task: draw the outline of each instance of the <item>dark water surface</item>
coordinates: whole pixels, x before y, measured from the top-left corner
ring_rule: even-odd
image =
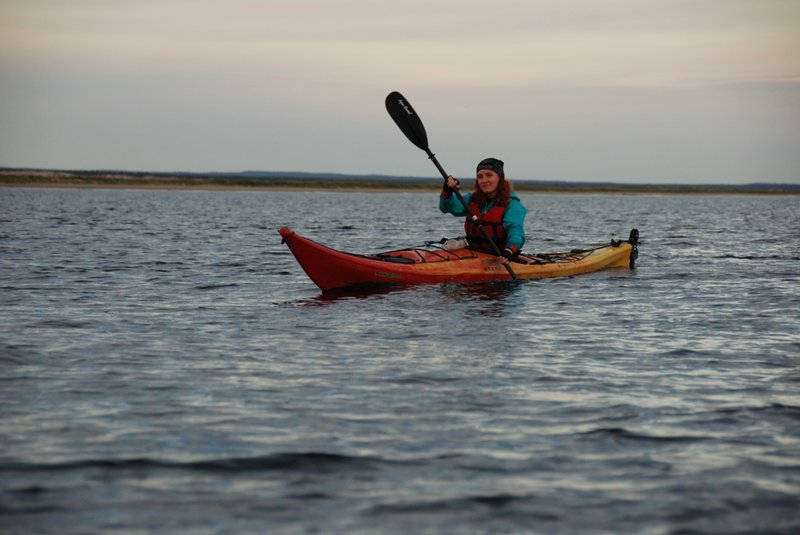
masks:
[[[543,252],[597,244],[641,229],[639,269],[517,284],[423,286],[368,294],[321,295],[281,243],[276,229],[285,224],[317,241],[355,252],[378,252],[459,234],[461,222],[436,210],[436,194],[0,189],[0,530],[4,533],[557,533],[726,534],[800,532],[800,196],[522,195],[529,210],[527,252]]]

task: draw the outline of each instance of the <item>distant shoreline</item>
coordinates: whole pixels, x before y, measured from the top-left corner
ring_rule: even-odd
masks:
[[[385,192],[436,192],[442,187],[439,179],[401,180],[362,178],[283,178],[279,177],[261,178],[246,178],[235,176],[213,176],[189,174],[159,174],[111,172],[54,171],[0,169],[0,187],[111,189],[197,190],[218,191],[280,191]],[[521,193],[596,194],[770,194],[800,194],[800,187],[767,184],[739,186],[731,185],[659,185],[637,184],[546,183],[514,182],[515,190]]]

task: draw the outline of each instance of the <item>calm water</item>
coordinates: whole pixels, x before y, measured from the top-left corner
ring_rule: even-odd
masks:
[[[667,534],[798,533],[800,518],[800,196],[522,196],[529,209],[527,252],[543,252],[602,243],[641,229],[639,269],[517,284],[427,286],[365,294],[322,296],[281,243],[276,230],[284,224],[318,241],[355,252],[377,252],[459,234],[460,221],[438,213],[435,194],[0,189],[0,530],[4,533],[622,533]]]

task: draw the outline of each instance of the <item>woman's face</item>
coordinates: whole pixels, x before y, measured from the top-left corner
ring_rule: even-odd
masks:
[[[485,169],[481,169],[477,171],[476,178],[479,187],[482,192],[490,198],[494,197],[497,193],[499,184],[501,179],[497,173],[491,170]]]

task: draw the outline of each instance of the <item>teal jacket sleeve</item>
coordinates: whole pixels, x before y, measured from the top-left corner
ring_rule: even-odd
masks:
[[[511,247],[515,253],[520,251],[524,245],[525,241],[524,221],[527,213],[527,210],[518,198],[512,197],[511,201],[504,215],[503,224],[506,234],[506,240],[507,246]]]
[[[442,213],[450,213],[455,216],[459,217],[468,215],[464,207],[457,197],[451,193],[449,195],[443,191],[439,198],[439,208]],[[469,204],[472,193],[468,193],[462,196],[467,204]]]

